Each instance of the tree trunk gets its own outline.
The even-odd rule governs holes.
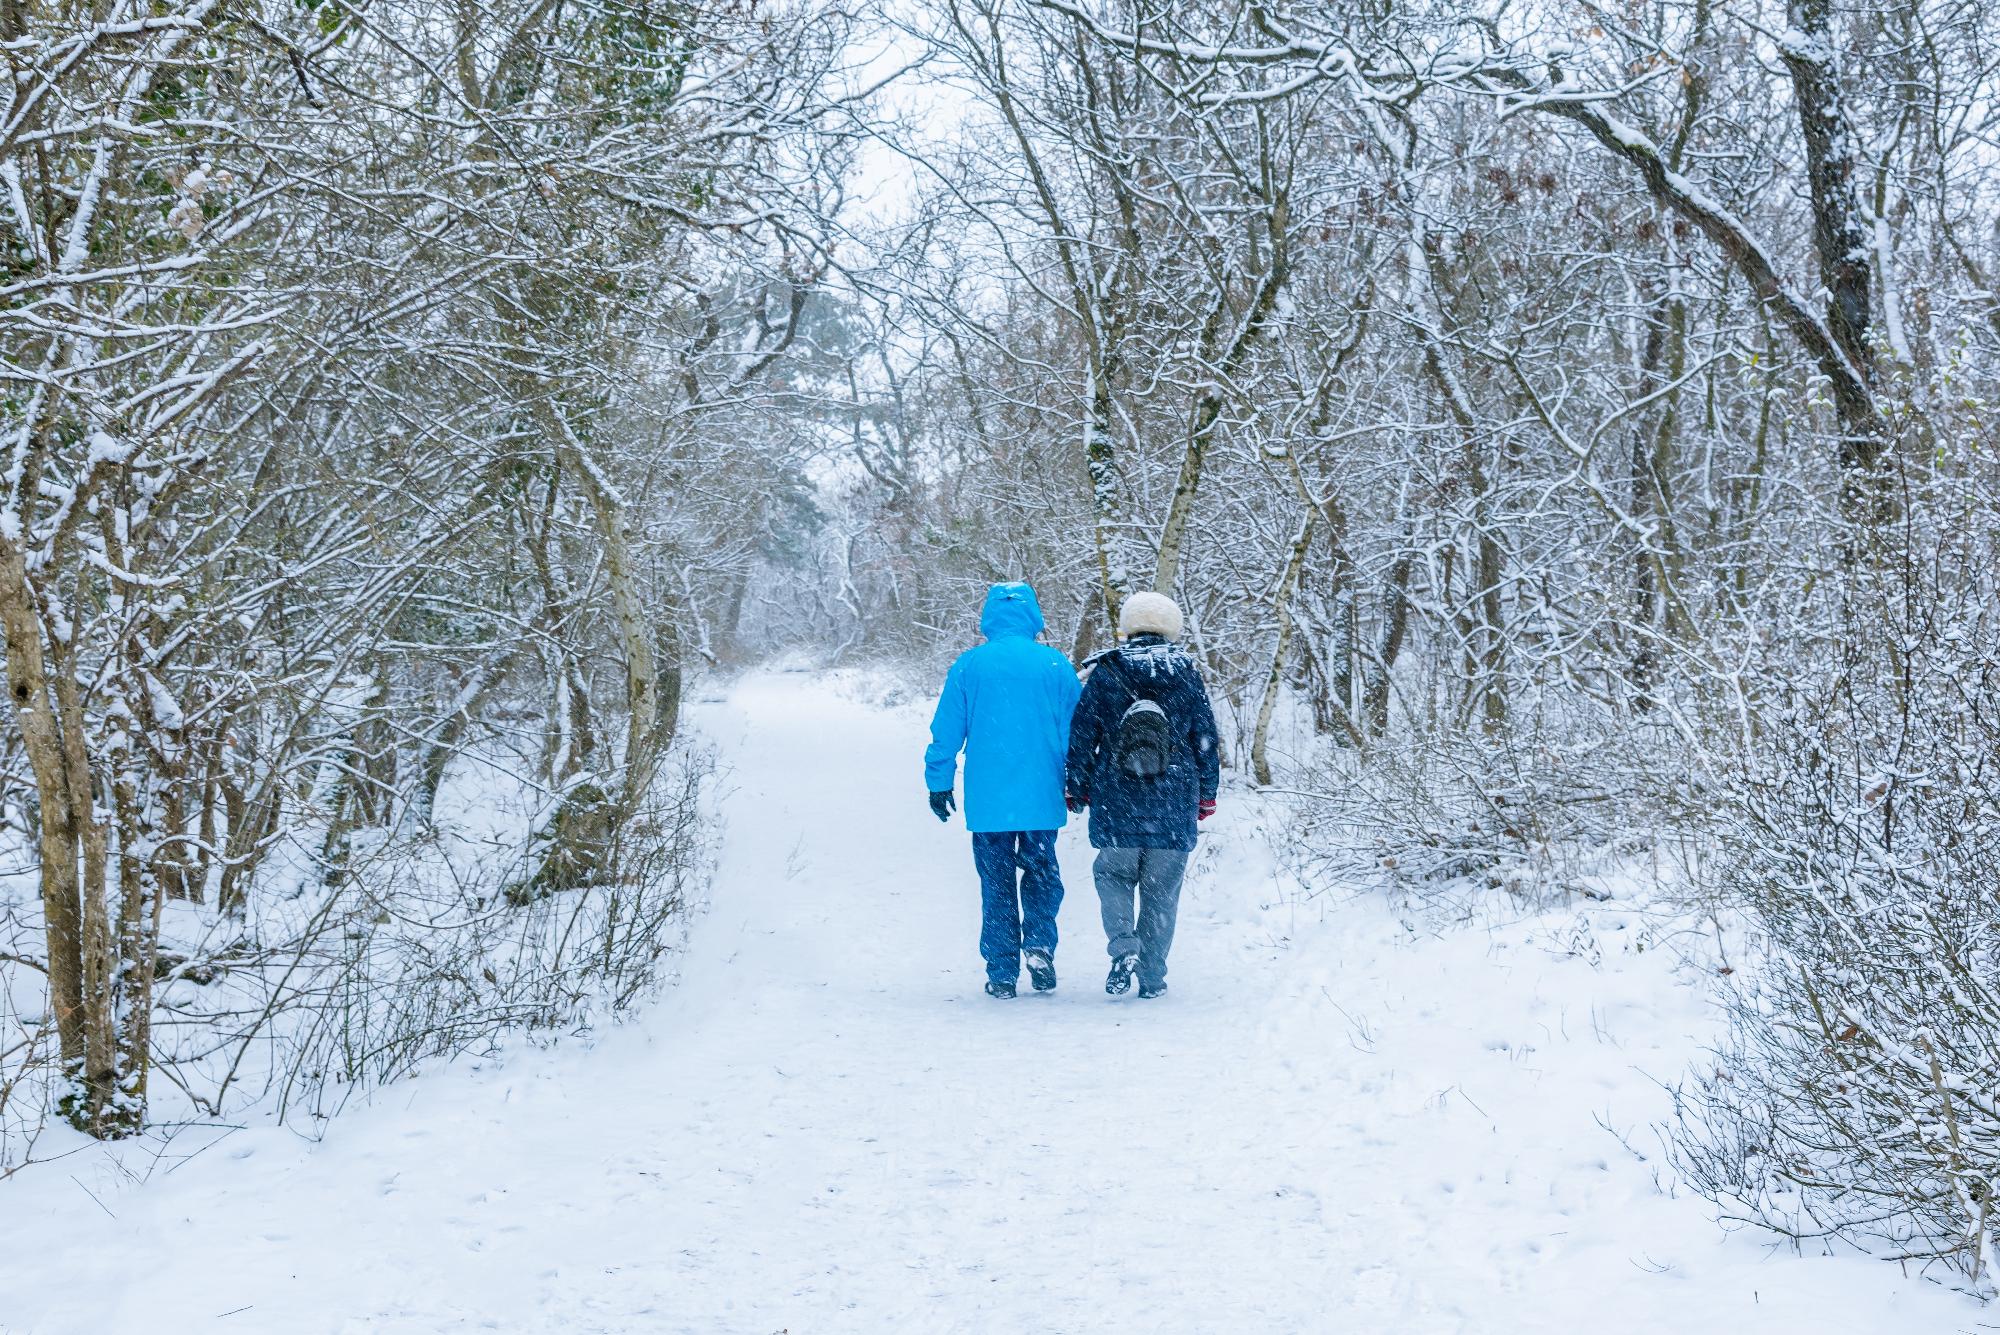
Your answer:
[[[61,723],[62,761],[72,811],[88,812],[77,824],[81,847],[81,967],[84,1046],[80,1084],[68,1103],[68,1116],[79,1129],[102,1138],[122,1134],[131,1109],[119,1107],[119,1042],[116,1001],[118,960],[107,881],[109,851],[106,824],[94,798],[92,775],[73,646],[64,644],[53,657],[51,682]]]
[[[1405,551],[1394,563],[1385,586],[1381,640],[1367,672],[1364,696],[1364,714],[1369,735],[1379,737],[1388,729],[1391,693],[1390,676],[1406,638],[1409,612],[1408,585],[1415,563],[1414,554]]]
[[[151,1009],[158,956],[158,934],[163,901],[149,849],[156,843],[137,782],[139,743],[125,722],[135,713],[129,707],[119,716],[106,755],[115,777],[111,785],[118,838],[118,907],[116,929],[117,965],[113,981],[113,1023],[117,1026],[114,1063],[115,1103],[99,1134],[140,1130],[144,1121],[150,1060]]]
[[[1068,655],[1072,664],[1081,667],[1095,652],[1100,621],[1094,605],[1097,601],[1086,596],[1079,610],[1077,623]]]
[[[212,725],[212,731],[202,749],[202,780],[196,845],[190,874],[189,893],[193,902],[200,903],[205,901],[218,836],[217,805],[221,798],[225,749],[223,728]]]
[[[515,657],[513,652],[485,660],[461,687],[452,710],[426,743],[415,790],[400,824],[406,830],[430,825],[437,795],[450,760],[459,753],[464,735],[494,688],[505,676]]]
[[[1489,732],[1500,730],[1507,716],[1504,609],[1502,594],[1503,560],[1491,519],[1491,490],[1472,406],[1462,383],[1447,362],[1441,338],[1426,327],[1425,363],[1460,434],[1461,451],[1459,469],[1473,499],[1471,519],[1473,550],[1469,563],[1471,607],[1479,614],[1476,622],[1468,615],[1465,635],[1470,685],[1479,702],[1483,724]]]
[[[1628,675],[1637,708],[1643,711],[1652,708],[1658,656],[1652,635],[1657,623],[1660,592],[1649,534],[1657,532],[1660,495],[1653,469],[1653,432],[1650,417],[1643,413],[1632,430],[1630,510],[1635,527],[1640,533],[1633,561],[1633,642],[1628,664]],[[1664,352],[1665,328],[1658,311],[1649,310],[1640,366],[1640,392],[1643,397],[1657,391]]]
[[[52,702],[36,596],[27,576],[23,551],[13,542],[0,542],[0,628],[4,628],[7,684],[35,780],[39,811],[39,873],[44,915],[50,995],[63,1067],[71,1076],[81,1072],[86,1050],[83,991],[79,812],[73,807],[60,728]]]
[[[1268,753],[1268,736],[1273,719],[1293,630],[1291,606],[1312,534],[1314,516],[1309,512],[1301,522],[1298,534],[1287,555],[1275,596],[1276,639],[1270,667],[1265,680],[1252,740],[1251,755],[1253,773],[1257,783],[1267,787],[1273,782]]]
[[[1208,446],[1221,415],[1227,385],[1236,377],[1248,353],[1261,340],[1290,274],[1288,199],[1274,181],[1260,116],[1260,146],[1264,151],[1263,187],[1265,194],[1268,261],[1260,282],[1214,376],[1196,404],[1179,476],[1162,529],[1152,588],[1162,594],[1171,594],[1177,579],[1188,526],[1204,468]],[[1217,316],[1227,307],[1227,292],[1217,293]]]
[[[634,558],[629,513],[624,501],[558,412],[551,412],[557,432],[559,453],[589,500],[604,553],[606,579],[611,594],[626,676],[628,717],[624,791],[624,809],[632,809],[650,781],[659,755],[657,744],[665,727],[670,738],[673,721],[662,718],[662,682],[655,650],[655,629],[647,615]],[[678,707],[678,664],[672,689]]]
[[[1477,535],[1477,572],[1482,629],[1479,667],[1483,722],[1489,733],[1498,733],[1506,724],[1508,708],[1507,672],[1502,587],[1502,554],[1489,517],[1482,516]],[[1477,484],[1484,495],[1484,482],[1482,477]]]
[[[1111,436],[1112,406],[1110,388],[1102,376],[1093,369],[1089,416],[1083,440],[1086,469],[1092,491],[1093,531],[1100,590],[1108,626],[1115,635],[1123,603],[1131,591],[1131,578],[1119,549],[1119,489],[1114,449]]]
[[[1634,554],[1633,643],[1628,669],[1637,709],[1650,710],[1658,677],[1658,634],[1685,621],[1673,592],[1679,566],[1673,495],[1674,443],[1678,430],[1678,390],[1675,386],[1686,368],[1686,302],[1677,292],[1659,301],[1648,311],[1646,336],[1641,356],[1639,388],[1642,396],[1664,394],[1657,413],[1642,413],[1632,431],[1630,515],[1641,535]]]
[[[1860,200],[1854,129],[1842,103],[1831,25],[1831,0],[1788,0],[1788,31],[1779,43],[1779,54],[1791,78],[1805,147],[1815,249],[1820,280],[1828,295],[1827,324],[1834,342],[1853,374],[1833,379],[1834,400],[1843,429],[1840,458],[1849,510],[1858,517],[1882,518],[1886,497],[1877,469],[1887,445],[1873,400],[1874,358],[1869,338],[1871,312],[1869,250]]]

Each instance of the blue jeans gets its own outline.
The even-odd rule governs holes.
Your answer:
[[[1168,957],[1174,938],[1179,898],[1189,854],[1172,848],[1104,848],[1097,855],[1093,873],[1110,955],[1114,960],[1131,954],[1138,957],[1138,977],[1142,986],[1165,983]]]
[[[1041,950],[1053,955],[1057,945],[1057,914],[1064,895],[1055,850],[1056,830],[973,833],[974,860],[982,886],[983,914],[980,948],[990,981],[1012,983],[1018,980],[1022,950]]]

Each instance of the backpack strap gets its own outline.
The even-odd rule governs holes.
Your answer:
[[[1119,648],[1115,647],[1100,652],[1087,660],[1093,681],[1100,672],[1106,674],[1128,697],[1126,704],[1111,711],[1108,719],[1109,737],[1105,744],[1109,748],[1130,709],[1141,697],[1133,681],[1133,675],[1119,659]]]
[[[1164,683],[1156,683],[1150,675],[1137,670],[1125,661],[1121,651],[1112,651],[1117,658],[1119,679],[1133,699],[1134,704],[1142,699],[1160,705],[1161,685],[1171,685],[1171,679]]]

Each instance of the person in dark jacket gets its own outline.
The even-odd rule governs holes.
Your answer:
[[[1056,833],[1066,822],[1063,782],[1068,727],[1080,689],[1076,672],[1063,653],[1036,640],[1045,623],[1032,587],[1022,582],[992,586],[980,619],[986,642],[961,654],[948,672],[933,718],[925,768],[930,807],[940,821],[948,820],[954,805],[954,780],[960,751],[965,755],[964,811],[984,898],[980,950],[986,964],[988,995],[1013,998],[1024,961],[1036,992],[1056,987],[1057,914],[1064,894],[1056,854]]]
[[[1105,990],[1114,996],[1128,991],[1136,974],[1142,999],[1163,995],[1186,860],[1197,844],[1197,824],[1215,811],[1220,765],[1218,734],[1206,688],[1192,658],[1175,643],[1183,626],[1180,609],[1166,596],[1146,591],[1126,599],[1119,618],[1120,647],[1095,659],[1072,719],[1066,769],[1066,796],[1071,811],[1090,810],[1089,835],[1098,853],[1093,871],[1112,965]]]

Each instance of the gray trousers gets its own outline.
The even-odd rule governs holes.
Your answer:
[[[1138,975],[1142,984],[1164,982],[1176,923],[1179,897],[1189,854],[1181,850],[1148,848],[1109,848],[1098,851],[1093,870],[1110,957],[1139,956]]]

